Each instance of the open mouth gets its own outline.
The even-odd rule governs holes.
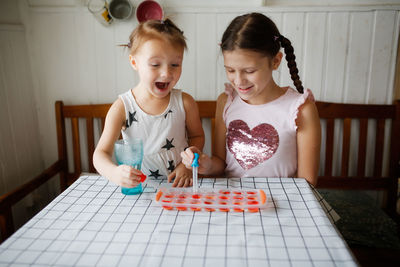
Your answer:
[[[168,88],[169,83],[167,82],[156,82],[155,84],[157,88],[157,89],[162,90],[166,89],[167,88]]]
[[[250,88],[251,90],[253,86],[248,86],[250,87],[238,87],[238,90],[241,92],[246,92],[250,90]]]

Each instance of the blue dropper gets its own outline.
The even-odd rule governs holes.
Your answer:
[[[191,167],[192,165],[192,169],[193,173],[192,172],[193,180],[193,191],[196,192],[197,192],[198,186],[198,168],[199,166],[198,161],[199,155],[198,153],[194,153],[194,157]]]

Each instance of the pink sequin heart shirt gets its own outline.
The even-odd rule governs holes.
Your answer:
[[[260,105],[251,105],[243,101],[237,94],[234,89],[230,84],[225,84],[225,92],[228,96],[227,102],[224,108],[223,118],[227,129],[226,142],[226,166],[225,173],[227,177],[294,177],[297,171],[297,163],[296,120],[299,107],[304,103],[307,98],[314,100],[312,93],[308,88],[303,95],[289,87],[284,88],[286,91],[282,96],[268,103]]]

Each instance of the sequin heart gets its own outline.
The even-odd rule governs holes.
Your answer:
[[[230,122],[228,129],[227,140],[228,149],[233,154],[237,161],[243,169],[248,170],[271,158],[276,151],[279,145],[279,135],[275,128],[269,124],[265,123],[260,124],[250,130],[246,122],[239,120],[235,120]]]

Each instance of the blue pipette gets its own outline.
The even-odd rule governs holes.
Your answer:
[[[198,161],[199,155],[198,153],[194,153],[194,157],[191,167],[192,165],[193,187],[193,191],[196,192],[197,192],[198,186],[198,168],[199,166]]]

